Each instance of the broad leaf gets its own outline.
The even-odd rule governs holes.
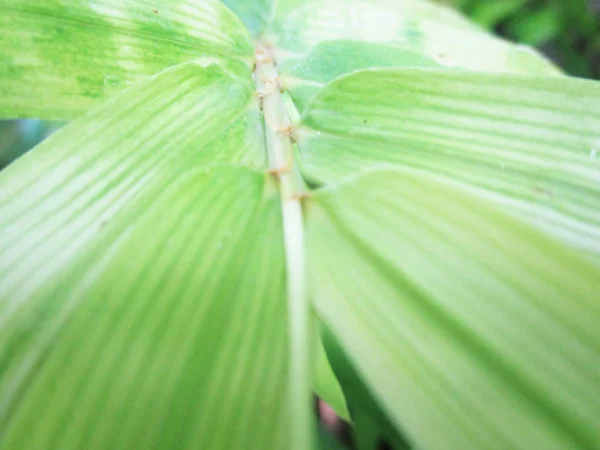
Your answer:
[[[169,448],[312,450],[311,370],[315,369],[314,389],[344,417],[352,418],[367,448],[381,435],[402,446],[404,434],[419,448],[567,448],[599,445],[593,426],[598,422],[598,270],[581,252],[600,260],[598,201],[598,84],[569,79],[537,53],[495,38],[448,9],[425,0],[270,0],[183,1],[53,0],[43,3],[4,0],[6,32],[0,38],[0,114],[51,117],[81,117],[0,174],[0,447],[8,449]],[[309,299],[333,336],[311,367],[313,331]]]
[[[280,83],[289,93],[293,100],[296,108],[303,111],[310,100],[329,82],[336,78],[359,69],[369,69],[375,67],[439,67],[438,63],[421,53],[397,47],[373,43],[348,40],[324,41],[314,46],[306,55],[296,58],[286,58],[278,65],[281,72]]]
[[[320,43],[335,40],[353,40],[397,46],[409,50],[418,51],[444,65],[486,71],[511,72],[536,72],[550,75],[560,73],[549,62],[532,50],[525,47],[518,47],[489,35],[453,15],[444,14],[444,8],[418,1],[407,1],[371,2],[363,0],[336,0],[330,1],[310,0],[279,16],[272,26],[268,35],[276,46],[279,60],[284,62],[287,57],[308,52],[314,46]],[[347,54],[343,53],[337,57],[342,61]]]
[[[284,254],[278,193],[271,176],[238,166],[214,165],[221,160],[262,167],[265,155],[255,153],[257,104],[246,84],[228,67],[191,63],[168,70],[140,86],[123,93],[97,111],[66,127],[5,171],[0,180],[0,299],[0,432],[2,448],[168,448],[185,445],[190,448],[282,448],[287,440],[287,349]]]
[[[239,20],[217,0],[187,1],[131,0],[126,2],[115,0],[92,1],[88,0],[46,0],[42,2],[31,0],[0,0],[2,12],[0,42],[0,113],[3,117],[38,117],[48,119],[72,119],[104,99],[170,66],[207,56],[243,60],[249,65],[253,54],[252,45]]]
[[[483,201],[437,177],[415,170],[376,171],[314,193],[308,212],[309,257],[312,293],[319,314],[331,329],[386,412],[417,446],[427,448],[591,448],[600,445],[597,429],[600,408],[599,319],[600,270],[570,250],[486,205]]]
[[[441,70],[385,70],[361,71],[329,84],[307,108],[297,135],[305,175],[316,182],[327,183],[379,164],[390,164],[416,167],[444,175],[469,185],[488,201],[497,204],[600,260],[600,149],[600,84],[584,80],[491,75]]]
[[[2,310],[0,384],[1,389],[0,422],[3,449],[52,448],[71,449],[94,448],[209,448],[214,449],[283,447],[286,440],[286,304],[281,301],[285,285],[278,193],[262,174],[234,166],[188,167],[159,196],[139,202],[104,226],[87,248],[54,273],[53,280],[41,284],[34,273],[27,274],[30,286],[20,285],[12,296],[3,296]],[[54,263],[52,258],[36,270],[45,270]]]

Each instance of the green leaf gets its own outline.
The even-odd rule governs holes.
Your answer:
[[[319,339],[315,360],[315,366],[314,387],[315,393],[333,409],[336,414],[346,421],[350,421],[350,415],[348,411],[345,398],[338,381],[332,369],[322,343]]]
[[[508,76],[441,70],[382,69],[361,72],[336,80],[323,89],[308,107],[296,136],[302,157],[303,173],[316,182],[327,183],[376,165],[389,164],[416,167],[446,176],[471,187],[477,194],[587,253],[596,260],[600,260],[600,86],[595,82],[573,79]]]
[[[120,94],[104,106],[67,126],[0,174],[0,192],[0,432],[2,448],[124,448],[283,448],[287,439],[287,316],[285,300],[285,269],[279,195],[270,175],[226,162],[264,167],[264,153],[255,153],[263,131],[255,126],[259,108],[246,83],[228,67],[187,63],[164,72],[141,85]]]
[[[284,256],[278,194],[262,173],[235,166],[186,167],[159,195],[136,202],[126,212],[113,218],[77,255],[59,267],[54,257],[26,272],[28,285],[18,284],[10,296],[3,292],[0,379],[0,426],[3,449],[53,448],[69,449],[96,448],[145,448],[250,449],[284,448],[287,440],[287,353]],[[42,281],[40,273],[54,272],[51,280]]]
[[[271,28],[269,38],[277,48],[277,59],[284,64],[287,57],[296,57],[308,52],[316,45],[323,42],[341,40],[353,40],[394,46],[418,52],[444,65],[482,71],[526,73],[537,73],[557,76],[560,72],[550,63],[533,50],[497,39],[461,19],[459,23],[455,20],[448,19],[443,8],[424,2],[369,2],[360,0],[322,1],[311,0],[286,14],[280,15]],[[344,60],[348,55],[343,52],[335,59]]]
[[[322,0],[319,5],[326,10],[330,8],[337,8],[340,4],[355,11],[348,11],[353,15],[357,8],[363,8],[367,3],[396,15],[409,16],[418,16],[425,19],[443,24],[451,25],[465,29],[480,30],[480,27],[459,13],[453,8],[442,5],[438,2],[426,0],[372,0],[368,2],[361,0],[357,1],[353,0]],[[275,16],[276,21],[279,21],[286,16],[295,13],[302,8],[308,3],[314,3],[310,8],[318,8],[317,0],[278,0]],[[332,19],[340,20],[340,16]]]
[[[225,162],[243,163],[253,167],[265,167],[260,113],[247,79],[238,77],[229,67],[210,62],[203,63],[191,62],[166,70],[144,83],[128,90],[59,132],[3,171],[0,183],[1,224],[6,224],[24,214],[41,219],[59,205],[69,205],[70,213],[81,220],[90,220],[78,215],[97,207],[107,211],[106,221],[110,219],[115,210],[126,206],[121,203],[144,189],[160,189],[179,171],[190,164]],[[26,233],[29,229],[13,228],[13,232]],[[116,201],[105,204],[104,196]]]
[[[349,450],[334,438],[321,424],[317,424],[317,436],[318,444],[317,448],[320,450]]]
[[[381,434],[398,446],[404,434],[419,447],[454,448],[585,446],[598,443],[591,432],[597,405],[598,308],[591,299],[598,286],[598,268],[549,238],[514,220],[525,219],[597,258],[598,225],[597,106],[597,86],[560,78],[558,69],[534,52],[494,38],[456,13],[424,0],[225,1],[230,10],[216,1],[54,0],[44,3],[4,0],[6,13],[0,51],[0,113],[70,117],[84,115],[0,173],[0,447],[4,449],[205,448],[210,449],[313,450],[312,388],[371,439]],[[315,368],[308,292],[340,347],[318,348]],[[472,75],[467,70],[526,74],[522,76]],[[378,164],[388,170],[363,177]],[[300,126],[289,123],[306,109]],[[505,217],[495,207],[511,212],[518,219]]]
[[[316,192],[309,203],[307,228],[311,289],[318,313],[345,349],[367,386],[395,424],[404,429],[418,448],[593,448],[600,444],[596,427],[600,419],[600,368],[597,363],[600,350],[598,293],[600,289],[600,269],[567,248],[487,205],[484,201],[440,178],[415,169],[377,170]]]
[[[323,341],[333,368],[338,376],[350,409],[356,442],[361,450],[383,439],[393,445],[394,450],[408,449],[410,446],[405,437],[402,430],[392,424],[387,415],[365,385],[352,362],[337,340],[326,327],[323,334]]]
[[[5,117],[33,117],[49,119],[73,119],[104,99],[170,66],[204,57],[236,59],[250,65],[253,52],[249,37],[238,19],[219,2],[212,0],[194,2],[175,0],[167,2],[155,0],[132,0],[125,2],[114,0],[50,0],[42,2],[30,0],[0,0],[0,7],[3,12],[0,22],[3,31],[0,36],[0,116]]]
[[[393,46],[364,42],[347,40],[323,41],[316,45],[305,55],[301,57],[284,59],[279,67],[283,74],[280,78],[281,85],[288,91],[294,102],[297,109],[303,111],[311,98],[321,90],[325,84],[344,74],[361,69],[369,69],[377,67],[436,67],[440,66],[434,60],[420,53]]]

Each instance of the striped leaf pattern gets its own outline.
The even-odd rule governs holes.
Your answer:
[[[287,435],[287,346],[283,241],[278,193],[271,176],[265,175],[258,104],[247,84],[245,67],[192,63],[177,66],[128,91],[60,131],[2,173],[0,195],[0,447],[9,449],[154,448],[282,448]]]
[[[356,427],[360,450],[370,450],[382,436],[399,448],[599,448],[600,368],[600,283],[600,88],[598,83],[568,78],[535,51],[494,38],[452,11],[429,0],[47,0],[0,0],[2,33],[0,37],[0,116],[77,119],[0,173],[0,450],[103,449],[311,450],[337,447],[311,420],[310,386]],[[311,355],[313,318],[323,324],[324,340]]]
[[[238,146],[244,135],[257,131],[247,126],[247,116],[254,117],[252,106],[257,107],[244,83],[235,82],[219,65],[200,66],[196,63],[188,63],[160,74],[148,83],[128,91],[100,109],[54,135],[34,151],[7,168],[0,179],[0,240],[2,247],[0,292],[3,299],[26,298],[37,285],[53,278],[56,270],[80,252],[104,225],[141,198],[152,198],[189,166],[218,162],[248,162],[260,168],[261,159],[249,138],[246,142],[247,147]],[[53,259],[52,264],[37,268],[39,262]],[[222,97],[230,97],[230,102],[223,102]]]
[[[0,0],[0,7],[3,12],[0,22],[0,67],[0,114],[4,117],[28,117],[48,119],[73,119],[108,97],[170,66],[204,57],[244,60],[249,65],[253,54],[252,45],[239,19],[218,1],[160,0],[74,0],[64,1]]]
[[[14,296],[1,304],[0,409],[1,448],[10,449],[60,448],[65,449],[143,448],[220,449],[242,448],[257,449],[285,448],[287,423],[286,380],[286,325],[284,257],[278,194],[265,175],[239,166],[210,166],[186,169],[171,184],[153,198],[138,202],[106,226],[101,234],[48,281],[26,297]]]
[[[600,149],[600,87],[598,83],[585,80],[480,74],[440,70],[382,69],[361,72],[339,79],[328,85],[308,107],[297,134],[306,176],[317,182],[327,183],[376,165],[389,164],[416,167],[440,174],[470,186],[476,193],[590,255],[600,262]]]
[[[478,198],[440,178],[415,169],[372,171],[316,192],[310,202],[308,213],[308,234],[311,287],[318,312],[345,349],[385,411],[419,448],[594,448],[599,445],[597,428],[600,418],[600,367],[597,363],[600,343],[597,327],[600,316],[600,269],[569,249],[490,207]]]

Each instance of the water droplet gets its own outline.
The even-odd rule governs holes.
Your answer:
[[[106,75],[104,79],[104,85],[114,87],[116,87],[120,85],[121,81],[120,77],[112,75]]]

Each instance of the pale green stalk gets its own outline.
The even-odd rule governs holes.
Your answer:
[[[291,441],[290,450],[304,450],[312,448],[311,399],[311,384],[310,345],[310,313],[307,299],[304,238],[300,186],[295,177],[292,145],[290,134],[290,125],[285,111],[283,97],[279,87],[278,75],[270,48],[262,43],[258,43],[256,53],[255,80],[264,115],[265,134],[270,171],[278,181],[281,199],[286,257],[290,350],[289,368]]]

